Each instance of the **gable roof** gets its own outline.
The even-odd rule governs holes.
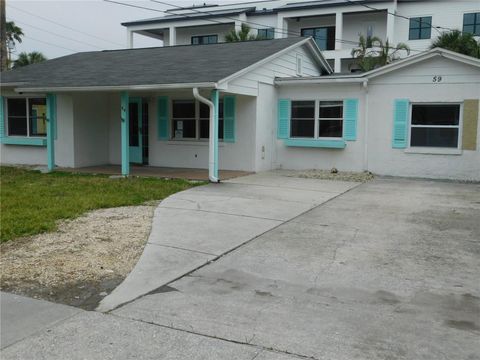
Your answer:
[[[480,59],[479,59],[441,48],[436,48],[402,59],[381,67],[367,72],[355,74],[333,74],[328,76],[316,77],[290,78],[277,78],[275,82],[279,84],[296,83],[328,83],[333,82],[337,83],[342,82],[349,83],[360,82],[398,70],[435,57],[441,57],[480,68]]]
[[[138,86],[148,86],[192,84],[213,84],[280,53],[285,50],[308,43],[312,43],[312,39],[297,37],[283,39],[199,45],[178,46],[79,53],[16,69],[1,73],[2,86],[15,86],[19,89],[52,89],[56,90],[78,88],[116,88]],[[312,50],[319,63],[326,62],[320,53],[316,53]]]

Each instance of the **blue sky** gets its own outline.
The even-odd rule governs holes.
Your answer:
[[[123,48],[126,44],[126,29],[119,23],[145,18],[163,16],[161,12],[133,8],[105,2],[101,0],[59,0],[55,1],[35,0],[6,0],[6,14],[7,20],[12,20],[21,27],[25,35],[21,44],[17,44],[13,54],[14,59],[19,52],[40,51],[49,58],[54,58],[76,52]],[[144,0],[134,1],[117,0],[119,1],[164,11],[168,6]],[[157,46],[162,43],[157,40],[142,36],[135,35],[135,47]],[[190,6],[194,3],[200,5],[203,1],[189,1],[165,0],[165,2],[181,6]],[[209,1],[209,3],[226,3],[229,1]]]

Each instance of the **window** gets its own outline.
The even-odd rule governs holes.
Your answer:
[[[458,148],[459,142],[459,134],[460,104],[412,104],[410,146],[415,147],[435,147]]]
[[[199,103],[200,105],[200,139],[209,139],[210,117],[209,119],[210,114],[210,110],[207,105],[203,103]],[[219,114],[218,135],[219,139],[223,139],[223,126],[224,122],[223,115],[224,114],[223,107],[223,100],[219,100]]]
[[[266,29],[258,29],[258,37],[262,39],[274,39],[274,28],[270,28]]]
[[[463,32],[470,33],[476,36],[480,36],[480,13],[465,13],[463,19]]]
[[[214,44],[218,42],[218,36],[216,35],[204,35],[202,36],[192,36],[191,39],[191,44],[194,45]]]
[[[335,27],[327,27],[309,28],[301,30],[301,35],[305,37],[311,36],[315,41],[321,50],[335,50]]]
[[[291,122],[290,137],[294,138],[296,137],[313,138],[315,133],[315,101],[293,101],[291,108]]]
[[[176,139],[196,139],[196,121],[195,100],[173,100],[172,105],[173,131],[174,131],[173,136]]]
[[[319,101],[319,126],[318,137],[336,137],[341,138],[343,134],[343,101]]]
[[[173,136],[174,139],[209,139],[209,133],[210,111],[208,105],[194,100],[172,100]],[[223,100],[219,100],[219,124],[218,128],[219,134],[219,139],[223,139]],[[198,137],[197,134],[197,128],[198,130]]]
[[[6,104],[7,120],[7,130],[9,136],[24,136],[41,137],[46,136],[46,98],[7,98]]]
[[[410,18],[409,33],[409,40],[428,39],[432,38],[431,37],[432,19],[431,15],[426,17],[418,17]]]

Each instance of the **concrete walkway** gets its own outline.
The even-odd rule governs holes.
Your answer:
[[[139,262],[123,283],[101,302],[97,310],[107,312],[148,293],[167,291],[163,286],[215,260],[264,233],[353,188],[359,183],[325,181],[290,177],[285,173],[280,171],[251,175],[234,179],[218,184],[212,184],[187,190],[173,195],[163,201],[155,211],[151,234]]]

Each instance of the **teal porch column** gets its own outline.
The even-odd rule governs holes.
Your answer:
[[[121,93],[121,159],[121,170],[123,176],[128,176],[130,172],[129,146],[129,96],[127,91]]]
[[[53,171],[55,167],[55,151],[54,146],[55,134],[56,112],[56,95],[52,94],[47,94],[46,103],[47,107],[46,116],[47,126],[46,124],[47,140],[47,168],[49,172]]]
[[[215,89],[216,90],[212,90],[211,98],[214,105],[213,127],[210,128],[213,132],[213,137],[214,159],[214,167],[213,169],[215,178],[219,179],[218,170],[218,145],[219,139],[218,135],[219,123],[219,91]],[[212,134],[209,135],[212,136]]]

